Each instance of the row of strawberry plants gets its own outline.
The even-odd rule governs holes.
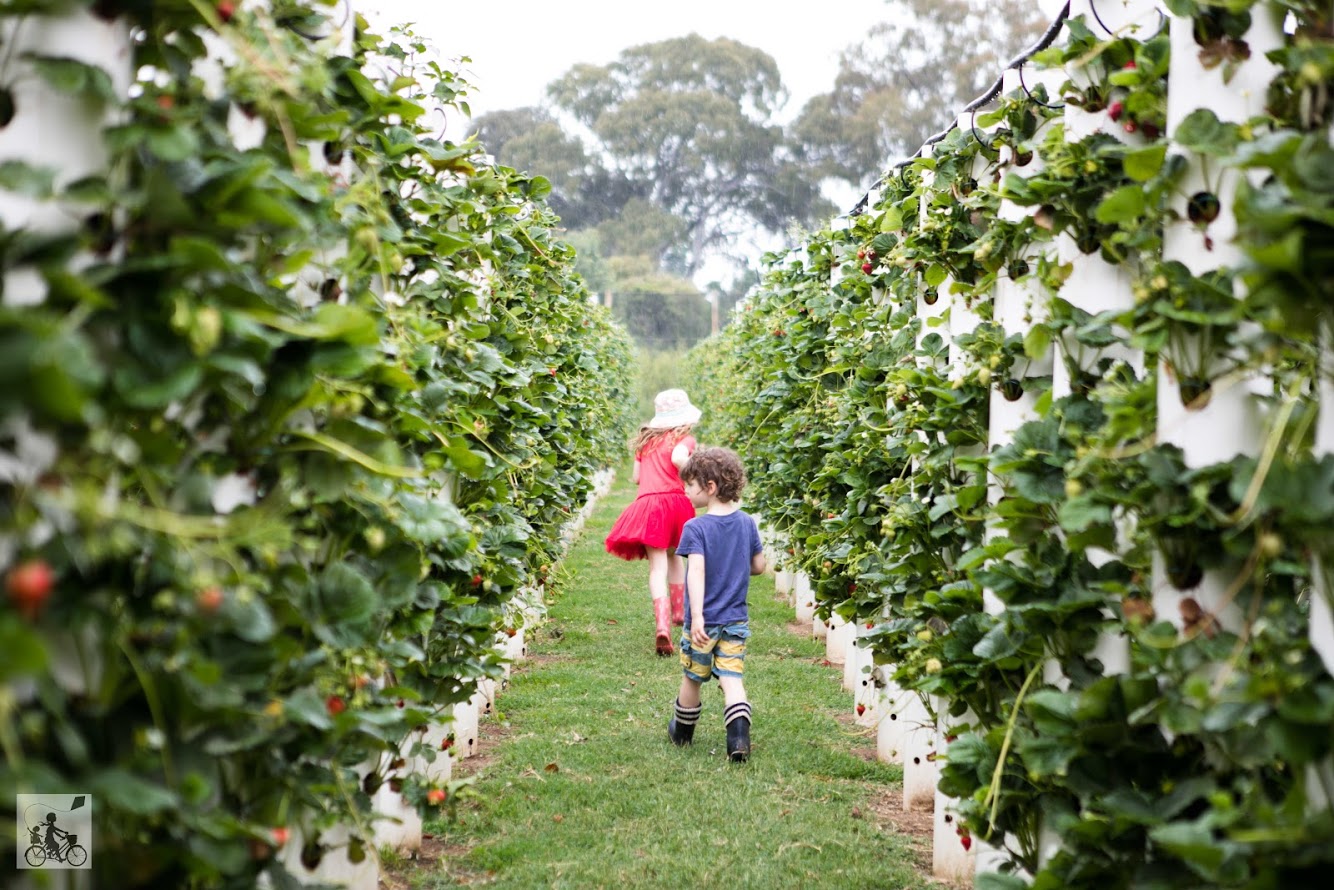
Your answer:
[[[42,109],[27,105],[26,77],[105,121],[106,171],[70,183],[35,160],[4,162],[0,187],[61,211],[72,224],[38,231],[5,219],[0,316],[0,560],[4,573],[0,794],[90,792],[96,803],[96,865],[119,886],[253,886],[261,870],[282,879],[273,851],[301,826],[307,864],[322,857],[321,827],[350,824],[352,861],[368,853],[370,796],[387,780],[423,809],[452,799],[396,763],[402,739],[500,672],[494,636],[524,617],[509,605],[518,590],[555,581],[563,527],[588,497],[595,472],[613,461],[629,421],[630,344],[589,298],[544,201],[547,182],[488,162],[481,145],[442,140],[440,115],[466,112],[466,83],[408,31],[377,35],[331,0],[226,3],[200,0],[37,0],[0,9],[7,43],[52,23],[123,41],[133,85],[118,93],[115,74],[79,60],[80,45],[7,48],[0,86],[7,110],[0,127],[38,139]]]
[[[1330,595],[1318,577],[1334,556],[1327,530],[1334,515],[1331,461],[1315,443],[1323,336],[1328,336],[1331,147],[1328,90],[1334,80],[1334,36],[1327,8],[1308,2],[1215,4],[1173,0],[1171,29],[1187,28],[1203,64],[1241,65],[1253,19],[1287,14],[1292,25],[1267,60],[1275,67],[1263,113],[1235,123],[1198,108],[1166,128],[1171,69],[1169,32],[1110,35],[1082,16],[1067,21],[1063,42],[1039,57],[1059,87],[1023,86],[886,178],[866,211],[769,257],[764,285],[720,337],[691,355],[710,434],[739,448],[754,479],[750,504],[790,542],[790,559],[813,579],[819,614],[852,620],[896,681],[940,708],[948,736],[938,785],[961,818],[960,833],[1002,848],[1005,865],[977,885],[1056,887],[1284,886],[1310,879],[1330,862],[1329,758],[1334,751],[1334,679],[1309,638],[1313,600]],[[1258,454],[1198,465],[1158,425],[1163,390],[1193,414],[1240,380],[1268,419]],[[1112,269],[1130,284],[1125,306],[1092,312],[1074,283],[1090,264]],[[1211,267],[1223,174],[1239,182],[1233,202],[1240,262]],[[1023,399],[1032,407],[1028,421],[1000,440],[990,430],[996,406]],[[1032,295],[1023,325],[1001,319],[999,293]],[[1205,258],[1196,272],[1163,245],[1169,233]],[[1209,574],[1227,591],[1216,605],[1196,590]],[[1128,651],[1125,665],[1105,662],[1108,638]],[[1206,169],[1205,186],[1187,185],[1190,167]]]

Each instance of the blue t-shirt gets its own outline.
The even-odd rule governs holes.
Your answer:
[[[704,621],[706,628],[748,620],[747,598],[752,557],[762,552],[762,546],[755,521],[748,513],[738,510],[730,514],[703,514],[686,522],[675,553],[683,557],[695,554],[702,554],[705,560]],[[690,628],[692,615],[689,604],[695,592],[690,590],[687,571],[685,627]]]

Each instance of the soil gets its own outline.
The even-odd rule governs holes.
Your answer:
[[[948,887],[932,875],[934,816],[933,804],[919,805],[905,811],[901,787],[883,787],[871,797],[866,808],[858,817],[868,819],[874,823],[878,831],[906,838],[913,853],[913,867],[924,881],[935,882],[934,886]],[[837,716],[838,722],[846,728],[845,736],[852,746],[851,753],[869,762],[879,760],[874,729],[858,724],[851,712]],[[832,670],[841,670],[841,665],[831,665]]]
[[[933,880],[932,839],[934,828],[934,813],[931,807],[917,807],[911,810],[904,810],[901,788],[886,788],[872,798],[868,806],[870,818],[874,820],[879,830],[910,838],[914,867],[925,880]]]
[[[488,872],[471,872],[456,866],[470,850],[466,845],[446,843],[429,833],[424,833],[421,848],[414,857],[382,863],[377,890],[411,890],[411,876],[420,873],[448,874],[452,883],[459,886],[481,886],[494,882],[494,875]],[[471,757],[453,761],[452,778],[459,779],[481,773],[495,762],[499,747],[511,734],[510,724],[486,718],[479,722],[476,754]],[[561,660],[556,656],[531,656],[512,668],[512,674],[529,670],[540,663]]]

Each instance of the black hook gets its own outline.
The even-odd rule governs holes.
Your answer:
[[[988,151],[993,148],[993,143],[983,138],[977,129],[975,123],[977,112],[976,108],[970,112],[970,128],[973,136],[983,149]]]
[[[1038,105],[1049,109],[1058,110],[1065,107],[1064,103],[1057,105],[1049,104],[1037,99],[1025,84],[1024,77],[1024,66],[1020,65],[1017,70],[1020,85],[1027,97],[1033,102]]]
[[[1096,0],[1088,0],[1089,8],[1098,24],[1109,36],[1115,37],[1116,33],[1109,28],[1102,20],[1099,15],[1096,6]],[[1155,6],[1154,11],[1158,13],[1159,17],[1159,23],[1151,37],[1155,37],[1162,32],[1168,21],[1168,18],[1161,8]]]
[[[1068,0],[1037,42],[1007,64],[1004,68],[1021,68],[1032,56],[1051,45],[1062,29],[1069,15],[1070,5]],[[996,79],[986,91],[964,107],[962,111],[971,113],[975,116],[977,109],[991,102],[999,93],[1003,85],[1003,75]],[[905,177],[908,165],[922,155],[924,148],[941,140],[958,125],[957,120],[947,128],[928,138],[913,155],[895,165]],[[854,216],[864,212],[869,199],[869,191],[847,215]],[[1050,108],[1064,107],[1046,105],[1034,99],[1033,101]],[[979,138],[979,143],[992,147]],[[1025,94],[1032,96],[1024,85]],[[973,125],[974,137],[978,133]],[[1021,86],[1023,82],[1021,70],[1020,75]],[[1167,20],[1160,10],[1160,16]]]
[[[1094,18],[1102,29],[1110,36],[1116,36],[1114,32],[1103,22],[1096,8],[1096,0],[1088,0],[1088,6]]]

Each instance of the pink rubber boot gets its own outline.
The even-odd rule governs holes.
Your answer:
[[[669,656],[673,654],[674,650],[671,639],[670,620],[670,605],[667,597],[653,599],[656,628],[656,651],[659,656]]]
[[[684,584],[669,584],[671,615],[671,620],[674,625],[682,626],[684,622]]]

